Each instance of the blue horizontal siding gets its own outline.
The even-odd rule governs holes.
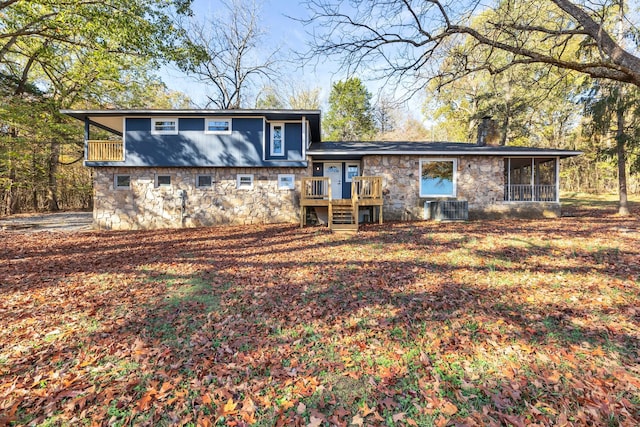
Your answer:
[[[151,118],[127,118],[124,136],[126,153],[124,162],[86,162],[86,166],[175,167],[275,167],[279,166],[298,167],[305,167],[306,163],[302,155],[301,124],[297,124],[290,128],[289,123],[285,129],[285,142],[288,156],[278,158],[263,160],[263,120],[259,118],[233,118],[231,135],[204,134],[204,118],[180,118],[178,124],[179,133],[175,135],[151,135]],[[297,125],[299,131],[294,130]]]

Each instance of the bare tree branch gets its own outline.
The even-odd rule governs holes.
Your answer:
[[[313,42],[305,57],[310,58],[316,55],[327,55],[340,57],[346,71],[367,68],[370,76],[387,80],[395,77],[399,82],[411,76],[420,87],[425,78],[437,76],[443,59],[457,56],[461,61],[460,75],[482,70],[499,73],[515,65],[539,63],[587,74],[595,78],[602,78],[640,85],[640,58],[637,54],[637,45],[626,51],[611,34],[614,14],[622,7],[620,2],[607,0],[595,10],[588,9],[589,3],[566,0],[544,0],[533,5],[526,0],[514,0],[507,2],[494,2],[489,6],[478,0],[451,1],[447,0],[353,0],[348,2],[337,0],[309,0],[305,3],[311,12],[310,17],[302,22],[314,26]],[[461,46],[483,53],[469,62],[462,59]],[[636,16],[627,14],[626,18],[629,23]],[[634,34],[638,33],[637,26],[632,26]]]
[[[191,22],[185,27],[190,44],[200,49],[202,54],[198,60],[183,64],[182,68],[199,81],[213,84],[214,94],[207,94],[208,104],[221,109],[237,109],[248,104],[246,93],[263,81],[270,81],[277,75],[276,64],[277,51],[272,52],[265,58],[258,58],[262,52],[259,48],[264,33],[260,31],[259,11],[255,4],[240,0],[232,0],[225,4],[229,14],[225,17],[208,17],[203,23]]]

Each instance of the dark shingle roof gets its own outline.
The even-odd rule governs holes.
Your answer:
[[[503,146],[480,146],[470,143],[436,142],[410,142],[370,141],[354,141],[352,142],[323,142],[311,144],[307,154],[314,156],[355,156],[380,154],[397,155],[407,154],[422,155],[469,155],[492,156],[553,156],[568,157],[580,155],[581,151],[527,147]]]

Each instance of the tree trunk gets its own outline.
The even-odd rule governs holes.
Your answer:
[[[32,203],[32,209],[35,213],[39,210],[38,201],[38,180],[37,151],[37,145],[34,145],[32,152],[32,162],[31,166],[32,168],[31,172],[32,176],[31,181]],[[25,202],[25,209],[26,207],[26,200]]]
[[[57,177],[60,149],[60,142],[52,141],[50,145],[50,153],[48,161],[48,177],[47,188],[46,209],[51,212],[54,212],[59,210],[57,195]]]
[[[624,109],[620,107],[616,110],[617,118],[617,125],[616,142],[617,152],[618,170],[619,192],[619,215],[624,216],[629,216],[630,213],[628,205],[627,190],[626,163],[624,124]]]
[[[8,215],[15,213],[14,209],[16,208],[15,203],[16,205],[15,199],[16,201],[15,194],[15,185],[16,171],[14,166],[10,160],[9,173],[9,181],[7,189],[6,204],[4,213]]]

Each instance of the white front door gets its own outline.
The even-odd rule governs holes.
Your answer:
[[[331,187],[332,199],[342,199],[342,163],[324,163],[324,176],[330,178]]]

